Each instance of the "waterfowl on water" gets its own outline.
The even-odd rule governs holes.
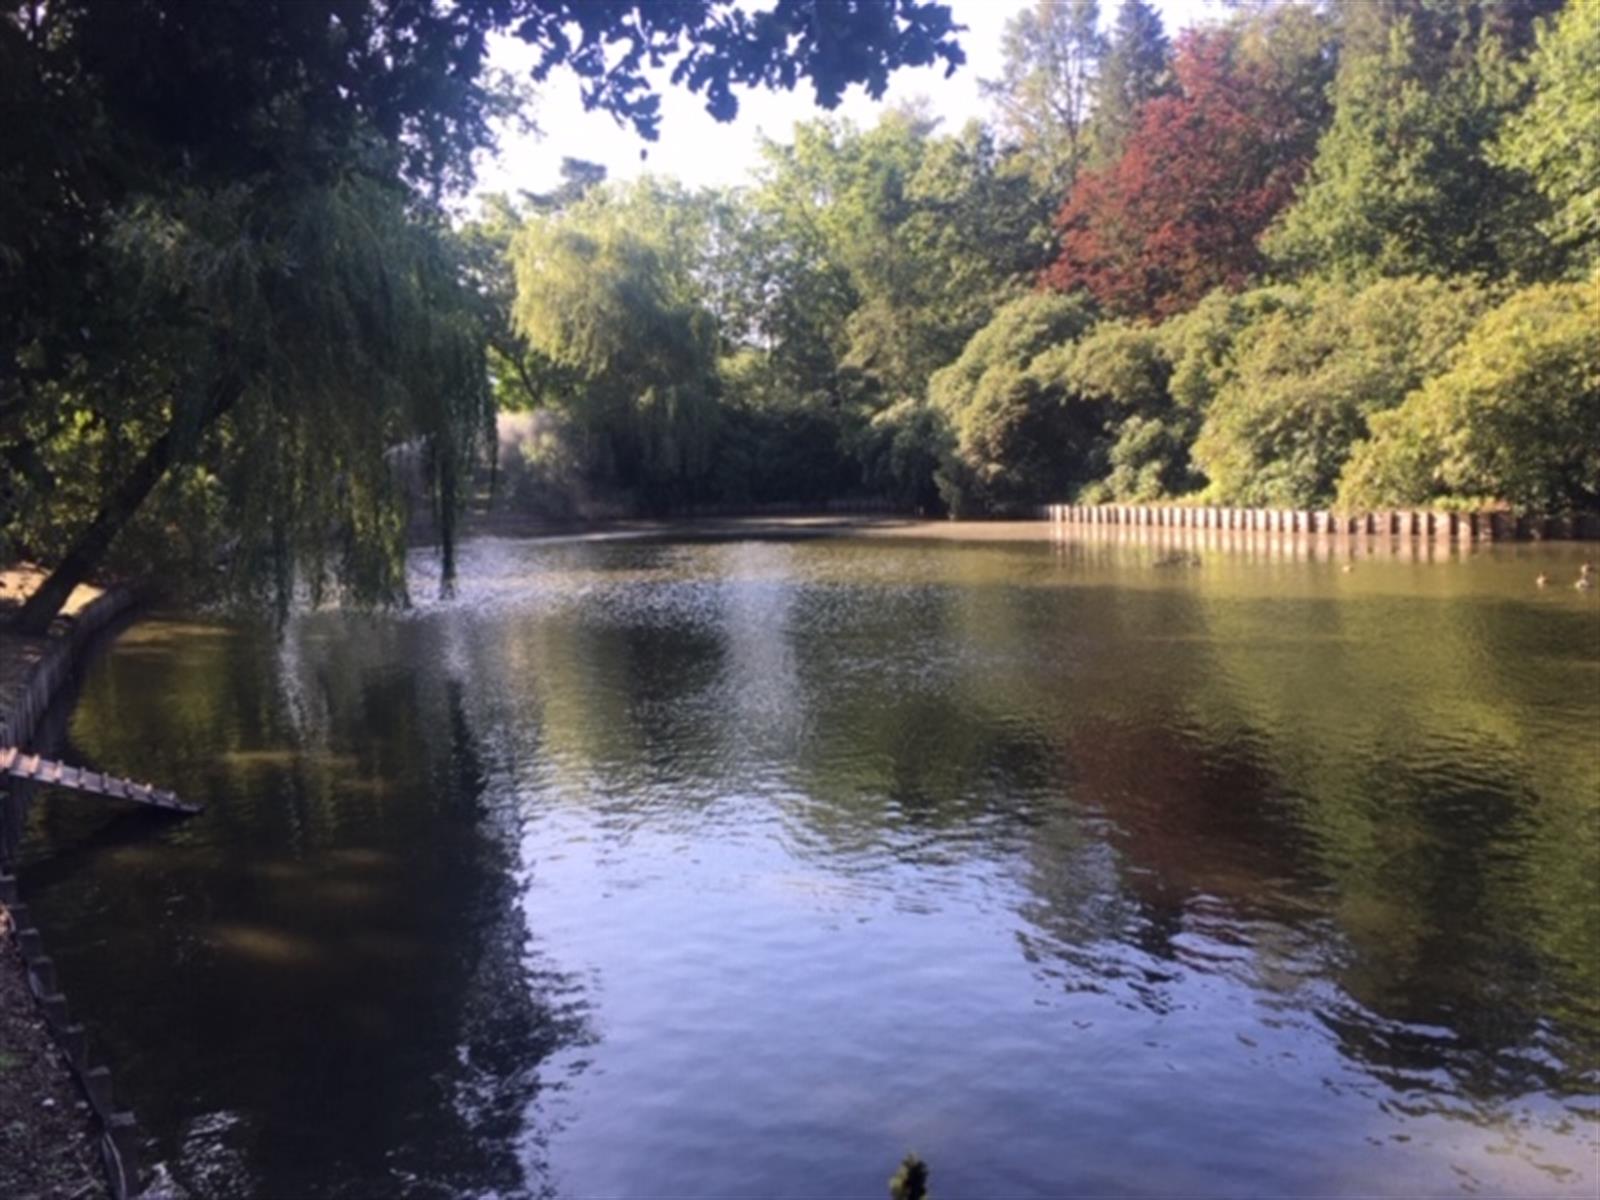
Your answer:
[[[1354,569],[1352,564],[1346,563],[1341,568],[1342,573],[1351,573]]]
[[[1540,588],[1546,587],[1549,581],[1547,574],[1541,572],[1536,578],[1536,586]]]
[[[1582,576],[1575,582],[1574,587],[1579,590],[1589,590],[1592,586],[1592,580],[1587,576]]]

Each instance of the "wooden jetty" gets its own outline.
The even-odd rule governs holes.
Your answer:
[[[192,815],[203,811],[203,806],[183,802],[174,793],[122,778],[71,766],[60,761],[26,753],[15,747],[0,747],[0,776],[9,776],[50,787],[62,787],[85,793],[125,800],[170,812]]]

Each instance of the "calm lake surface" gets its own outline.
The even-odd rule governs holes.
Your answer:
[[[442,602],[419,558],[413,612],[388,616],[315,613],[283,635],[200,617],[162,616],[130,627],[91,668],[66,736],[69,755],[209,802],[206,815],[175,825],[58,793],[36,802],[23,880],[75,1011],[90,1027],[170,1175],[194,1197],[874,1196],[908,1149],[930,1161],[936,1196],[1597,1195],[1600,1170],[1600,601],[1573,590],[1579,547],[1509,547],[1415,561],[1201,550],[1199,565],[1165,566],[1151,543],[1031,538],[471,541],[456,598]]]

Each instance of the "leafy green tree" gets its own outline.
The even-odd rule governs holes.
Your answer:
[[[524,220],[523,206],[508,195],[485,196],[474,219],[460,227],[457,238],[461,251],[466,279],[481,300],[485,321],[488,364],[496,408],[502,411],[525,409],[537,404],[536,363],[531,359],[529,348],[511,324],[510,316],[515,294],[515,283],[509,256],[511,242]]]
[[[1074,404],[1068,374],[1073,343],[1091,324],[1091,314],[1082,300],[1034,293],[1006,304],[968,343],[957,360],[931,377],[927,403],[950,426],[950,448],[937,476],[940,493],[955,514],[1015,511],[1057,496],[1096,473],[1092,457],[1100,432],[1100,414],[1092,407]]]
[[[873,415],[868,435],[876,443],[866,456],[869,466],[867,485],[924,514],[943,511],[948,503],[941,491],[939,473],[954,451],[953,435],[946,417],[923,399],[906,398]]]
[[[849,456],[859,462],[861,483],[926,497],[924,487],[899,472],[922,455],[908,453],[899,418],[914,412],[932,372],[946,364],[1003,299],[1021,289],[1041,259],[1029,235],[1045,212],[1027,179],[1006,170],[991,136],[975,125],[943,137],[923,112],[892,110],[869,130],[827,120],[798,125],[789,144],[768,144],[759,184],[744,200],[749,216],[743,239],[740,318],[746,340],[764,351],[771,370],[770,403],[804,406],[830,415]],[[925,422],[906,427],[927,431]]]
[[[817,122],[797,127],[791,145],[768,147],[766,172],[753,202],[771,217],[772,238],[822,276],[825,294],[833,300],[825,312],[840,365],[865,373],[888,397],[920,395],[930,374],[986,320],[999,296],[1021,284],[1037,259],[1025,239],[1034,217],[1032,194],[1023,182],[1002,172],[992,136],[974,124],[953,136],[935,136],[936,123],[916,109],[889,111],[871,130],[858,130],[847,123]],[[784,336],[790,332],[773,322],[767,325]]]
[[[1526,65],[1525,75],[1533,90],[1527,106],[1507,119],[1491,154],[1497,164],[1525,173],[1551,206],[1543,228],[1579,272],[1600,261],[1600,139],[1594,135],[1600,128],[1600,5],[1576,1],[1539,29],[1537,48]]]
[[[852,274],[863,299],[846,326],[850,345],[844,363],[869,373],[891,399],[921,395],[932,372],[950,360],[959,346],[988,319],[999,299],[1019,289],[1037,259],[1027,236],[1034,222],[1033,192],[1004,172],[992,137],[974,122],[953,137],[923,138],[897,207],[891,192],[877,194],[887,204],[872,214],[881,242],[856,242]]]
[[[1483,316],[1459,344],[1446,369],[1426,381],[1396,409],[1373,416],[1371,438],[1356,447],[1339,480],[1340,501],[1355,508],[1421,504],[1446,499],[1478,505],[1506,503],[1524,511],[1547,513],[1600,509],[1600,339],[1595,336],[1595,313],[1600,310],[1600,275],[1581,283],[1538,285],[1520,291]]]
[[[290,188],[280,195],[198,189],[130,210],[113,223],[99,262],[118,282],[80,317],[91,323],[90,347],[32,386],[5,438],[40,468],[10,481],[19,501],[7,534],[20,549],[55,567],[16,619],[23,631],[42,631],[76,583],[91,575],[160,490],[202,485],[212,497],[213,534],[232,543],[229,580],[246,596],[266,590],[285,606],[298,577],[315,599],[336,583],[363,599],[402,598],[406,500],[390,452],[410,444],[445,522],[444,562],[451,564],[448,517],[489,417],[479,316],[446,237],[408,213],[402,195],[381,183],[357,176],[328,187]],[[146,551],[161,545],[159,531],[147,525],[136,533]],[[171,528],[157,505],[148,516]]]
[[[1405,278],[1379,281],[1361,290],[1337,283],[1278,295],[1275,304],[1237,333],[1192,451],[1194,462],[1209,480],[1208,496],[1223,503],[1304,507],[1331,502],[1341,470],[1354,444],[1366,436],[1372,415],[1398,406],[1408,393],[1441,369],[1485,305],[1484,293],[1468,281]]]
[[[1098,403],[1106,413],[1108,475],[1079,494],[1087,502],[1121,501],[1146,502],[1183,495],[1199,484],[1189,464],[1189,447],[1199,428],[1198,414],[1173,402],[1169,385],[1173,367],[1159,329],[1108,322],[1095,328],[1076,345],[1069,374],[1073,390],[1082,401]]]
[[[1036,184],[1048,195],[1057,199],[1068,192],[1089,152],[1089,126],[1095,79],[1107,45],[1099,30],[1099,0],[1039,0],[1007,21],[1002,40],[1002,67],[999,79],[982,81],[981,91],[995,103],[1000,130],[1028,168]]]
[[[1101,167],[1120,158],[1126,141],[1138,124],[1144,103],[1169,88],[1170,47],[1158,10],[1147,0],[1122,0],[1094,90],[1091,125],[1092,161]]]
[[[1357,278],[1381,275],[1483,273],[1494,277],[1542,268],[1545,247],[1533,232],[1544,207],[1525,177],[1496,165],[1489,151],[1517,99],[1504,40],[1481,22],[1481,37],[1431,20],[1429,6],[1411,3],[1389,12],[1380,44],[1347,46],[1334,90],[1335,114],[1299,196],[1262,241],[1283,269]]]
[[[747,346],[723,358],[718,365],[721,408],[708,488],[715,499],[736,503],[784,501],[815,502],[846,496],[861,490],[860,470],[842,443],[837,420],[827,408],[798,402],[779,386],[765,352]]]
[[[1237,293],[1214,291],[1187,312],[1164,322],[1158,329],[1165,356],[1173,368],[1167,385],[1174,404],[1196,418],[1203,418],[1230,375],[1234,346],[1241,332],[1256,321],[1279,308],[1298,294],[1293,289],[1268,287]]]
[[[717,421],[716,387],[717,332],[696,274],[704,231],[699,209],[680,191],[647,179],[626,189],[601,190],[561,212],[532,217],[516,235],[511,250],[518,287],[512,315],[515,327],[544,367],[538,382],[541,405],[556,408],[599,444],[595,469],[601,477],[639,488],[647,505],[658,508],[672,500],[685,498],[707,469]]]

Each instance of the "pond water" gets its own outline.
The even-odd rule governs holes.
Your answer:
[[[417,608],[389,617],[321,612],[272,631],[171,614],[131,626],[90,669],[67,733],[69,755],[209,802],[203,817],[172,824],[57,793],[36,802],[23,881],[65,983],[171,1176],[194,1197],[881,1196],[900,1156],[918,1151],[940,1196],[1596,1195],[1600,1172],[1600,602],[1572,589],[1580,548],[1553,546],[1343,559],[1260,548],[1168,564],[1154,543],[1050,539],[1035,525],[1016,538],[470,541],[455,598],[435,600],[428,560],[415,563]]]

